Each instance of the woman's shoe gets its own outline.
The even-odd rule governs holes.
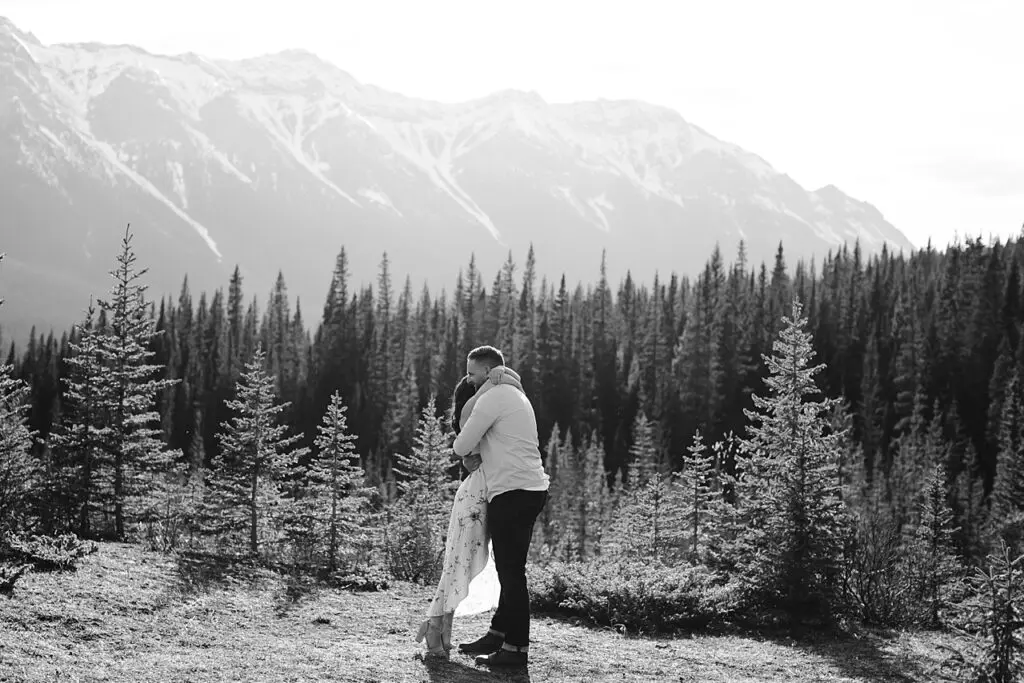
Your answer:
[[[454,612],[450,612],[443,615],[441,626],[441,640],[442,646],[446,652],[450,652],[452,649],[451,637],[454,614]]]
[[[445,648],[442,617],[431,617],[423,621],[416,637],[416,642],[421,642],[425,639],[427,648],[426,655],[433,657],[449,658],[450,654],[450,644]]]

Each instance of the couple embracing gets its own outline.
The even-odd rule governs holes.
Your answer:
[[[476,663],[492,666],[526,666],[528,659],[530,608],[525,570],[534,524],[547,500],[549,480],[542,463],[534,409],[524,393],[518,374],[506,366],[501,351],[485,345],[468,353],[467,375],[460,380],[453,395],[453,428],[457,435],[452,449],[469,472],[456,493],[450,518],[442,576],[416,641],[426,640],[427,656],[448,657],[451,647],[451,629],[456,608],[470,593],[470,583],[482,573],[489,559],[488,544],[493,545],[493,560],[501,590],[488,632],[476,641],[459,644],[461,654],[476,655]]]

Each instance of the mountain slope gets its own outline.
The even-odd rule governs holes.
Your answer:
[[[248,293],[263,297],[279,269],[307,305],[320,306],[338,248],[349,250],[354,282],[373,282],[382,252],[388,252],[393,272],[451,290],[456,274],[474,252],[487,278],[509,253],[521,264],[530,243],[536,246],[539,270],[553,278],[564,272],[571,283],[595,277],[602,249],[608,249],[610,275],[695,272],[717,241],[728,255],[743,238],[753,259],[770,259],[782,239],[791,261],[858,238],[867,253],[885,244],[910,250],[910,243],[872,207],[829,187],[810,193],[752,153],[718,140],[669,109],[623,100],[550,105],[534,94],[509,91],[455,105],[412,99],[365,84],[307,52],[296,50],[236,62],[208,60],[195,55],[159,56],[134,47],[87,44],[46,46],[0,17],[0,248],[8,252],[11,264],[0,273],[0,291],[10,304],[0,323],[22,330],[30,323],[64,326],[87,304],[89,291],[103,291],[117,241],[129,221],[137,233],[140,258],[151,267],[152,293],[175,292],[187,271],[194,289],[222,286],[236,263],[243,267]]]

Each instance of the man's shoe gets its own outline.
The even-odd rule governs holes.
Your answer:
[[[498,651],[501,647],[504,641],[504,637],[492,633],[488,633],[476,641],[468,643],[461,643],[458,647],[460,653],[468,655],[487,655]]]
[[[528,652],[515,652],[504,649],[500,649],[488,655],[476,657],[475,663],[479,665],[506,667],[526,667],[528,664]]]

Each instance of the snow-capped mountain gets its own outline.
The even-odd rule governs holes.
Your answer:
[[[159,56],[131,46],[84,44],[46,46],[0,17],[0,249],[9,254],[0,270],[0,294],[7,299],[0,324],[22,328],[31,322],[64,327],[87,305],[89,292],[104,293],[119,238],[128,222],[136,233],[140,259],[149,266],[152,294],[175,292],[187,271],[194,290],[222,286],[236,263],[245,272],[247,293],[263,299],[278,270],[314,312],[322,303],[338,248],[348,248],[354,284],[375,278],[382,252],[388,253],[395,275],[450,288],[473,252],[488,279],[510,252],[520,265],[533,242],[542,274],[592,282],[606,248],[611,277],[696,272],[717,241],[729,259],[742,238],[754,260],[771,259],[781,239],[791,261],[857,239],[868,253],[887,243],[898,250],[912,246],[876,209],[829,186],[810,193],[756,155],[717,139],[668,109],[631,100],[551,104],[532,93],[507,91],[453,105],[409,98],[365,84],[307,51],[295,50],[239,61],[210,60],[196,55]]]

